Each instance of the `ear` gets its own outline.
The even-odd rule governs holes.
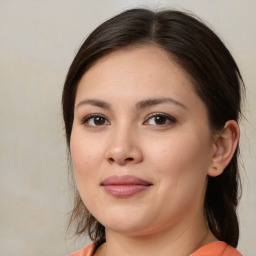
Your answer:
[[[232,120],[229,120],[225,125],[223,130],[215,136],[214,141],[214,151],[213,153],[211,165],[208,171],[208,175],[214,177],[220,175],[225,169],[231,160],[235,151],[237,147],[240,135],[240,130],[238,125],[236,121]]]

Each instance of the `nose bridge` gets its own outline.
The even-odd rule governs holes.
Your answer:
[[[133,162],[134,163],[140,162],[142,159],[142,153],[138,141],[137,131],[137,127],[130,122],[126,118],[116,124],[112,129],[111,134],[109,138],[109,143],[107,151],[107,160],[111,163],[116,163],[122,165]]]

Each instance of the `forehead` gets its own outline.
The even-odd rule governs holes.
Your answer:
[[[194,87],[185,71],[175,62],[173,57],[165,51],[158,47],[150,45],[150,46],[131,47],[112,52],[109,54],[99,59],[83,76],[78,85],[78,96],[81,87],[89,93],[96,92],[106,92],[112,89],[118,92],[128,88],[133,90],[133,92],[144,90],[151,90],[159,91],[168,89],[177,90],[179,86],[182,91],[183,87],[187,87],[186,89],[190,91],[194,91]]]

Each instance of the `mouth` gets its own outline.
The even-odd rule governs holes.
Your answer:
[[[111,176],[104,180],[101,184],[101,185],[107,193],[115,197],[124,198],[130,197],[142,192],[150,188],[153,184],[147,181],[134,176],[126,175],[122,176]]]

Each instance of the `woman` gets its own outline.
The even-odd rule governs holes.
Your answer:
[[[239,70],[232,56],[217,36],[197,18],[179,11],[165,11],[155,12],[144,9],[133,9],[118,15],[99,26],[85,41],[78,52],[69,70],[64,87],[63,96],[63,112],[68,146],[71,154],[78,191],[70,223],[76,223],[76,235],[88,233],[94,243],[71,255],[75,256],[82,255],[110,256],[121,255],[177,255],[241,255],[235,248],[238,242],[239,230],[236,209],[238,202],[239,175],[237,161],[239,134],[239,122],[241,93],[243,84]]]

